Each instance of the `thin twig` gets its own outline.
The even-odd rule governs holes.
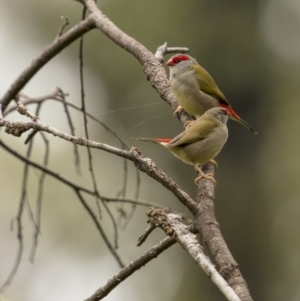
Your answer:
[[[41,212],[42,200],[44,184],[46,173],[42,172],[39,178],[39,182],[38,189],[36,205],[36,219],[34,224],[35,226],[34,237],[30,254],[29,258],[31,262],[33,262],[38,243],[38,239],[40,232]],[[41,136],[45,144],[45,153],[43,163],[44,167],[48,165],[49,155],[49,142],[44,133],[42,132],[41,131]],[[35,114],[37,116],[39,116],[42,105],[40,102],[37,106]]]
[[[67,96],[60,88],[56,87],[51,93],[37,98],[32,98],[26,95],[22,92],[18,93],[24,100],[22,98],[22,104],[25,106],[32,104],[38,104],[47,100],[54,100],[62,103],[78,111],[81,111],[81,108],[73,104],[62,99],[62,95],[59,93],[61,93],[65,96]],[[87,112],[86,111],[87,116],[101,126],[109,133],[111,134],[114,139],[118,142],[123,149],[129,149],[129,148],[121,138],[104,123],[102,122],[91,114]],[[16,110],[18,106],[17,105],[13,105],[6,109],[4,116],[6,116]],[[72,130],[71,133],[73,135]]]
[[[79,51],[80,73],[79,71],[80,76],[81,98],[81,107],[84,119],[84,125],[85,135],[87,139],[89,139],[88,124],[87,113],[86,115],[85,94],[84,79],[83,70],[83,43],[84,39],[83,36],[80,39],[79,47]],[[101,210],[100,203],[101,197],[100,199],[95,175],[92,154],[91,150],[88,146],[87,151],[88,155],[89,169],[91,176],[94,189],[96,198],[96,204],[99,214],[99,218],[101,218]],[[115,248],[118,249],[118,231],[115,219],[112,213],[106,203],[102,203],[112,222],[114,231],[114,236]],[[87,9],[84,5],[82,15],[82,19],[84,21]]]
[[[17,235],[19,246],[15,261],[11,271],[8,276],[4,283],[0,288],[0,291],[4,290],[6,287],[10,285],[16,274],[22,257],[23,251],[23,233],[22,218],[24,207],[27,197],[27,185],[29,178],[28,174],[29,170],[29,164],[25,163],[23,174],[23,180],[22,184],[21,195],[18,212],[16,217],[17,227]],[[33,141],[31,141],[28,147],[26,157],[30,158],[32,151],[33,145]],[[27,116],[31,118],[32,114],[28,113]]]
[[[164,100],[170,105],[173,111],[177,108],[177,104],[171,91],[170,90],[170,85],[166,78],[166,74],[161,65],[152,53],[137,41],[122,31],[101,12],[93,0],[83,0],[88,9],[93,17],[96,27],[118,45],[133,55],[141,64],[146,75],[151,84],[161,97]],[[239,286],[244,291],[238,293],[240,297],[241,295],[246,296],[246,299],[240,298],[244,300],[252,300],[246,285]],[[182,122],[186,122],[190,117],[181,113],[178,117]],[[197,220],[201,212],[194,211],[191,207],[191,210]],[[210,188],[208,191],[210,195],[214,193],[214,188]],[[227,263],[224,259],[223,264],[225,271]],[[212,241],[215,233],[211,232]],[[238,283],[240,277],[236,278],[236,283]],[[239,270],[235,266],[234,270]],[[202,230],[199,226],[198,230]]]
[[[163,63],[164,61],[164,57],[166,54],[173,53],[185,53],[189,52],[189,48],[185,47],[169,47],[167,46],[167,42],[164,43],[164,44],[158,47],[155,53],[155,56],[160,63]]]
[[[83,66],[83,43],[84,39],[82,35],[79,40],[79,74],[80,80],[81,110],[83,114],[84,122],[84,129],[86,138],[89,139],[88,124],[87,116],[86,112],[84,83]],[[101,217],[101,210],[99,202],[99,195],[97,187],[95,175],[93,167],[91,149],[87,147],[88,158],[89,170],[91,174],[92,181],[95,193],[96,200],[96,204],[99,214],[100,219]],[[82,20],[86,19],[85,18],[86,13],[87,9],[84,5],[82,15]],[[110,215],[111,217],[111,213],[109,211]],[[114,229],[116,228],[114,225]]]
[[[10,153],[17,158],[35,168],[63,183],[73,189],[84,192],[90,195],[94,196],[94,191],[79,186],[64,178],[58,174],[53,172],[53,171],[37,163],[32,161],[25,157],[19,154],[14,150],[8,146],[2,141],[0,139],[0,146],[1,146]],[[143,206],[160,207],[160,205],[158,204],[154,204],[154,203],[141,200],[132,199],[126,198],[117,198],[105,196],[101,195],[101,197],[104,201],[111,202],[119,202],[132,203],[134,204]]]
[[[75,135],[75,127],[74,127],[70,112],[69,111],[68,105],[66,101],[65,93],[59,88],[57,88],[58,92],[57,95],[60,97],[59,101],[61,101],[63,105],[67,118],[70,130],[72,135]],[[75,167],[78,175],[81,175],[80,162],[80,158],[78,150],[78,146],[75,144],[73,144],[74,150]],[[55,100],[57,100],[56,98]]]
[[[171,90],[170,84],[167,78],[165,70],[161,64],[154,55],[147,48],[130,36],[125,33],[119,28],[105,15],[98,8],[94,0],[83,0],[83,1],[90,12],[90,16],[94,21],[95,26],[119,46],[133,55],[140,63],[146,76],[152,87],[156,90],[160,97],[170,105],[173,111],[177,110],[178,104]],[[191,120],[191,117],[183,111],[177,117],[185,124],[187,120]]]
[[[164,251],[173,245],[176,241],[174,238],[168,237],[150,249],[144,254],[132,262],[127,266],[120,271],[120,272],[110,279],[108,281],[105,285],[101,287],[90,297],[84,300],[87,301],[97,301],[102,299],[106,296],[116,287],[122,282],[135,272],[145,265]]]
[[[62,17],[62,18],[64,21],[55,39],[56,40],[61,37],[63,33],[65,28],[69,25],[69,21],[67,17],[66,18]]]
[[[65,48],[74,41],[84,34],[91,30],[95,27],[94,22],[90,16],[83,21],[79,23],[72,28],[51,44],[45,48],[45,49],[38,57],[34,59],[28,67],[22,72],[7,91],[0,101],[0,119],[2,111],[2,115],[8,105],[17,95],[20,91],[38,71],[54,57]]]
[[[104,200],[109,203],[110,202],[111,202],[130,203],[135,205],[139,205],[149,207],[162,207],[160,206],[162,205],[151,202],[145,201],[139,199],[135,199],[120,197],[107,197],[101,196],[102,200]]]
[[[38,243],[38,239],[40,232],[41,217],[42,203],[43,192],[45,179],[47,174],[43,171],[39,177],[38,190],[36,204],[36,212],[35,216],[36,222],[36,230],[35,228],[34,236],[29,258],[32,263],[33,263]],[[48,164],[49,156],[50,152],[49,147],[49,142],[46,136],[43,132],[41,132],[41,136],[45,144],[45,152],[44,157],[43,166],[47,166]]]
[[[101,236],[104,241],[110,252],[115,258],[121,268],[122,268],[125,266],[120,257],[115,250],[115,249],[110,242],[95,214],[94,214],[92,210],[84,199],[80,192],[80,191],[75,189],[75,192],[79,199],[82,204],[92,219],[98,230]]]
[[[150,224],[145,231],[141,236],[139,236],[137,244],[137,246],[140,246],[145,242],[149,235],[153,232],[156,227],[152,224]]]
[[[17,152],[4,143],[1,139],[0,142],[0,146],[14,156],[23,162],[27,163],[32,166],[53,177],[57,180],[64,184],[73,189],[78,189],[76,190],[81,191],[93,196],[94,196],[94,192],[84,187],[82,187],[72,182],[49,169],[35,162],[34,162],[27,158],[21,155]]]
[[[142,157],[140,151],[134,148],[129,151],[117,148],[103,143],[97,142],[81,137],[76,137],[60,131],[52,127],[45,125],[41,123],[25,122],[12,122],[2,119],[0,122],[0,127],[5,126],[6,127],[5,131],[16,136],[20,136],[24,132],[32,128],[42,131],[46,132],[70,142],[89,147],[103,150],[110,153],[127,159],[133,162],[139,170],[146,173],[151,177],[155,179],[174,194],[178,199],[182,203],[193,212],[195,208],[195,204],[193,200],[189,197],[187,193],[180,189],[178,185],[161,170],[157,168],[155,164],[151,159]],[[3,144],[0,140],[0,145]]]

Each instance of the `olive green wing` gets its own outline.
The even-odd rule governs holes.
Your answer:
[[[199,88],[205,93],[215,97],[221,102],[229,106],[231,106],[230,105],[224,94],[223,94],[217,86],[214,80],[208,72],[202,67],[198,64],[190,67],[195,71],[195,76],[199,84]]]
[[[217,122],[210,118],[200,118],[190,125],[190,127],[188,128],[183,132],[178,135],[169,142],[170,147],[171,146],[181,146],[199,141],[200,141],[204,139],[210,135],[217,126]]]

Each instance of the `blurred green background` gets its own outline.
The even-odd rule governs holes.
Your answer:
[[[254,300],[277,301],[300,301],[300,240],[299,236],[300,202],[299,114],[300,60],[300,2],[296,0],[232,1],[211,0],[163,1],[114,0],[98,2],[99,7],[118,26],[152,51],[165,42],[170,46],[190,47],[190,53],[209,71],[236,111],[259,132],[256,136],[237,123],[229,121],[229,139],[218,159],[219,167],[216,171],[216,213],[224,236],[248,284]],[[23,224],[25,248],[20,268],[12,284],[1,296],[1,300],[84,300],[118,271],[118,266],[109,253],[91,221],[72,191],[47,176],[43,202],[41,233],[36,258],[33,266],[28,260],[34,230],[25,210]],[[128,145],[138,147],[144,155],[149,157],[194,198],[196,191],[193,168],[184,164],[159,147],[131,140],[131,136],[154,137],[173,137],[182,130],[182,126],[148,83],[139,63],[128,53],[114,44],[97,29],[85,36],[84,52],[87,110],[111,127]],[[1,9],[0,46],[0,91],[2,95],[17,76],[55,37],[62,23],[61,16],[68,17],[72,26],[81,18],[82,8],[76,1],[0,0]],[[175,246],[136,273],[111,293],[105,300],[225,300],[202,271],[180,247]],[[0,283],[4,282],[12,267],[17,250],[16,226],[10,231],[11,220],[17,213],[21,192],[23,164],[0,148],[0,185],[1,191],[0,214]],[[57,85],[70,95],[67,100],[80,106],[78,47],[78,41],[61,53],[36,75],[23,91],[32,97],[47,94]],[[128,264],[165,236],[157,229],[141,248],[135,246],[138,237],[147,226],[145,212],[147,208],[137,208],[131,221],[125,230],[119,230],[119,254]],[[80,148],[83,177],[77,176],[73,162],[71,144],[49,136],[51,143],[50,167],[63,176],[92,190],[92,184],[88,170],[86,149]],[[122,160],[104,152],[93,150],[98,188],[103,195],[116,196],[122,187]],[[140,198],[171,207],[176,211],[187,212],[172,195],[144,174],[142,178]],[[62,105],[49,101],[44,107],[41,116],[42,122],[69,132]],[[114,139],[93,122],[89,122],[90,137],[95,140],[118,146]],[[28,200],[34,211],[37,189],[38,170],[30,169]],[[20,153],[25,154],[24,137],[20,139],[7,135],[1,130],[1,138]],[[41,139],[37,137],[32,159],[41,163],[44,147]],[[128,197],[134,197],[136,175],[134,168],[130,162]],[[78,137],[84,135],[82,116],[72,111]],[[112,223],[104,211],[102,225],[112,238]],[[7,119],[21,120],[17,114],[10,114]],[[117,218],[117,207],[111,203],[110,207]],[[86,198],[93,207],[94,198]],[[125,205],[126,212],[130,212],[130,205]]]

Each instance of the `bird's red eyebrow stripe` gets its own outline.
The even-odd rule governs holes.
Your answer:
[[[188,56],[184,55],[178,55],[174,57],[173,58],[174,63],[175,62],[179,60],[189,60],[190,58]]]
[[[182,61],[184,61],[191,60],[189,59],[191,58],[186,55],[179,55],[181,54],[174,56],[170,58],[166,64],[166,65],[171,66],[173,66],[178,63]]]

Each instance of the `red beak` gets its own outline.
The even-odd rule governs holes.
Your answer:
[[[172,59],[169,59],[166,64],[168,66],[174,66],[175,65]]]

